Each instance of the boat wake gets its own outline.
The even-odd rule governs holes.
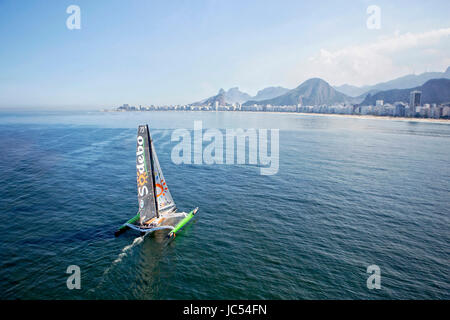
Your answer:
[[[131,244],[124,247],[121,252],[116,259],[112,262],[113,265],[118,263],[122,261],[123,257],[125,257],[130,249],[139,244],[142,242],[145,236],[144,234],[143,236],[142,236],[135,238]],[[110,268],[106,269],[109,270]]]
[[[108,274],[113,267],[122,261],[123,258],[129,253],[132,248],[138,245],[144,241],[145,235],[142,235],[142,236],[135,238],[132,243],[128,245],[123,248],[122,249],[118,256],[111,264],[108,268],[106,268],[100,281],[96,288],[89,290],[93,293],[99,288],[102,286]]]

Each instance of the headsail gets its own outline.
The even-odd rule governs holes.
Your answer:
[[[158,212],[173,210],[176,206],[169,190],[167,183],[164,178],[158,159],[153,143],[151,145],[154,165],[155,187],[155,192],[158,205]]]
[[[147,125],[141,125],[138,127],[137,144],[136,161],[137,177],[138,197],[140,220],[140,224],[154,217],[158,216],[158,212],[155,199],[155,184],[153,172],[153,165],[150,133]]]

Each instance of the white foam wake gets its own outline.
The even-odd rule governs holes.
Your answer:
[[[88,290],[91,292],[95,292],[99,287],[101,287],[105,280],[106,275],[107,275],[112,268],[113,266],[122,261],[122,260],[128,253],[133,247],[141,243],[144,239],[145,235],[143,235],[143,236],[135,238],[131,244],[126,246],[123,248],[118,256],[104,272],[102,277],[99,283],[95,289]]]
[[[128,251],[135,246],[139,244],[143,241],[144,237],[145,236],[143,236],[135,238],[131,244],[124,247],[121,252],[118,256],[118,258],[113,261],[113,264],[119,263],[127,254],[127,250]]]
[[[142,242],[145,236],[144,234],[143,236],[135,238],[131,244],[124,247],[121,251],[118,256],[104,272],[103,275],[103,280],[105,276],[106,276],[113,266],[122,261],[122,260],[127,254],[130,249],[139,244]]]

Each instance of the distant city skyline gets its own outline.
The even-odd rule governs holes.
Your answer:
[[[292,89],[309,78],[318,77],[335,86],[346,84],[359,86],[375,84],[408,74],[435,71],[443,72],[450,64],[450,24],[448,20],[450,1],[362,1],[343,2],[327,1],[315,3],[302,3],[298,1],[191,1],[187,2],[139,1],[128,2],[116,1],[34,1],[20,2],[7,0],[0,2],[0,107],[82,108],[95,109],[128,103],[132,105],[147,104],[188,104],[216,94],[220,88],[237,87],[253,96],[257,91],[270,86],[281,86]],[[68,30],[66,8],[76,4],[81,10],[81,29]],[[366,22],[371,15],[366,9],[375,4],[380,10],[380,29],[369,29]]]

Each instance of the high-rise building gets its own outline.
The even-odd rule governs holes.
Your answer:
[[[401,102],[398,102],[394,104],[394,116],[403,117],[406,115],[406,105]]]
[[[416,107],[421,105],[421,91],[411,91],[410,94],[410,101],[409,105],[410,109],[410,116],[415,116],[416,111]]]

